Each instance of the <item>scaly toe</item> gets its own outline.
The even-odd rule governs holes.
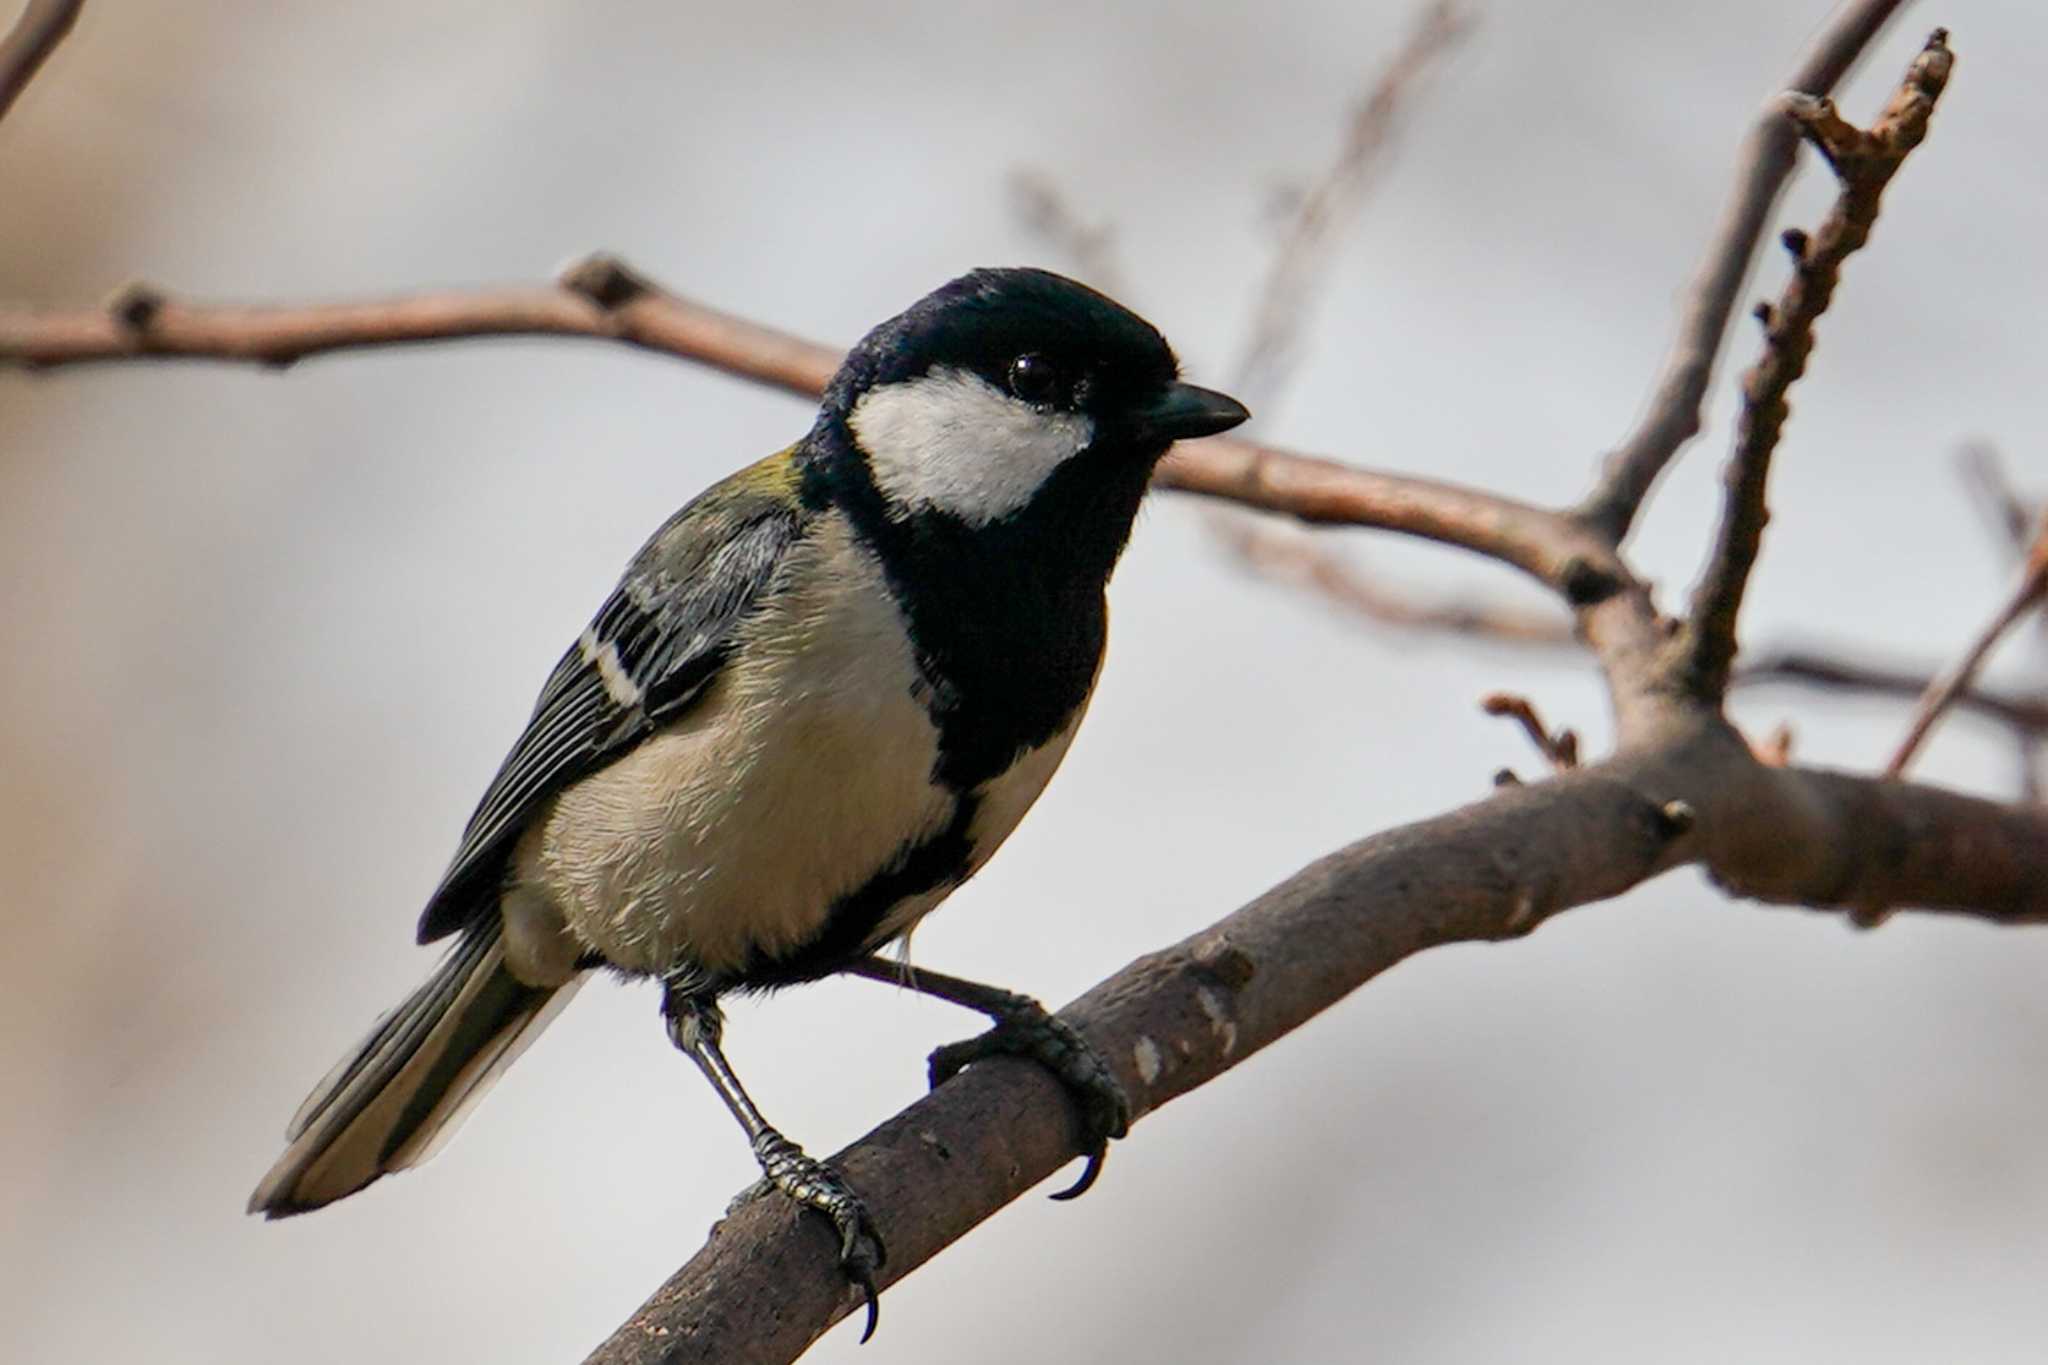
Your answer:
[[[835,1170],[771,1131],[754,1144],[766,1182],[798,1204],[830,1219],[840,1239],[839,1266],[848,1281],[862,1292],[867,1316],[861,1342],[871,1339],[878,1323],[878,1290],[874,1278],[886,1261],[886,1249],[862,1200]]]
[[[1125,1137],[1133,1114],[1129,1097],[1095,1048],[1076,1029],[1029,1000],[986,1032],[974,1038],[942,1046],[931,1054],[928,1069],[934,1088],[976,1060],[999,1055],[1015,1055],[1035,1060],[1052,1072],[1080,1106],[1083,1124],[1090,1141],[1086,1148],[1087,1164],[1076,1184],[1053,1198],[1073,1199],[1091,1187],[1100,1171],[1108,1140]]]

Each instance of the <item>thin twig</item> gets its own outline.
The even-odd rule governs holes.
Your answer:
[[[2010,480],[1994,446],[1984,441],[1971,441],[1958,452],[1957,465],[1963,481],[2001,541],[2017,554],[2024,555],[2032,538],[2036,521],[2035,511]]]
[[[1738,670],[1731,685],[1741,688],[1790,684],[1910,701],[1923,696],[1938,680],[1930,671],[1898,665],[1851,660],[1812,650],[1788,650],[1762,656]],[[1959,692],[1952,704],[2020,735],[2048,737],[2048,694],[2020,694],[1990,690],[1973,684]]]
[[[1679,661],[1683,683],[1707,701],[1723,697],[1736,650],[1736,621],[1768,516],[1765,500],[1771,458],[1789,412],[1787,393],[1804,371],[1814,340],[1813,325],[1829,306],[1844,260],[1865,244],[1877,216],[1882,192],[1906,157],[1925,138],[1930,116],[1954,64],[1944,30],[1936,30],[1912,63],[1897,93],[1869,132],[1846,123],[1828,100],[1797,93],[1784,97],[1786,115],[1829,161],[1839,181],[1841,193],[1812,237],[1794,228],[1781,239],[1796,267],[1777,304],[1758,306],[1766,342],[1764,354],[1745,376],[1735,447],[1726,472],[1727,495],[1722,523],[1708,567],[1694,594]]]
[[[4,119],[15,102],[50,56],[71,30],[83,6],[83,0],[28,0],[15,25],[0,42],[0,119]]]
[[[1479,705],[1487,715],[1515,719],[1532,744],[1556,772],[1571,771],[1579,766],[1578,737],[1572,729],[1562,728],[1554,732],[1548,729],[1532,702],[1524,695],[1496,691],[1483,697]]]
[[[1673,347],[1658,378],[1640,423],[1606,459],[1599,483],[1581,506],[1581,516],[1615,542],[1624,539],[1657,477],[1678,451],[1701,430],[1703,406],[1723,339],[1773,209],[1795,165],[1798,138],[1775,102],[1759,117],[1742,147],[1735,189],[1691,287]],[[1844,4],[1815,40],[1784,88],[1817,96],[1831,93],[1906,0],[1856,0]]]
[[[1029,167],[1012,173],[1009,184],[1011,200],[1022,225],[1067,259],[1080,279],[1103,292],[1125,298],[1125,283],[1115,246],[1116,228],[1108,222],[1089,222],[1075,209],[1051,174]]]
[[[1992,526],[1994,533],[2016,559],[2025,562],[2037,522],[2048,515],[2048,505],[2037,510],[2030,499],[2021,493],[2009,477],[1995,447],[1985,440],[1968,443],[1958,455],[1962,476]],[[2021,799],[2031,804],[2041,799],[2041,762],[2045,746],[2041,732],[2015,728],[2012,732]],[[2043,642],[2048,642],[2048,612],[2033,613],[2035,662],[2038,669]]]
[[[601,254],[568,267],[554,287],[518,286],[494,290],[435,292],[366,302],[258,307],[187,304],[146,283],[126,285],[100,309],[50,310],[0,308],[0,363],[34,369],[119,360],[202,359],[286,366],[301,360],[353,349],[486,337],[575,337],[623,343],[703,363],[735,375],[813,397],[824,387],[842,353],[667,293]]]
[[[1942,715],[1968,689],[1995,645],[2021,618],[2048,600],[2048,518],[2043,518],[2019,581],[2003,605],[1952,667],[1931,683],[1919,700],[1907,732],[1884,771],[1887,777],[1898,778],[1902,773]]]
[[[1471,16],[1451,0],[1432,0],[1421,10],[1409,35],[1387,63],[1353,113],[1336,157],[1301,199],[1281,237],[1258,297],[1244,348],[1231,376],[1230,390],[1257,411],[1270,406],[1294,366],[1320,282],[1346,229],[1356,218],[1376,170],[1382,165],[1404,108],[1437,59],[1452,49],[1471,27]]]
[[[1419,11],[1409,36],[1387,62],[1353,112],[1335,158],[1309,190],[1301,194],[1277,243],[1270,267],[1256,300],[1245,344],[1227,387],[1256,412],[1269,409],[1291,376],[1320,282],[1336,255],[1336,244],[1357,216],[1376,169],[1385,161],[1401,113],[1436,58],[1450,50],[1470,28],[1470,16],[1450,0],[1432,0]],[[1331,548],[1307,546],[1297,528],[1265,527],[1266,518],[1239,508],[1217,507],[1203,518],[1208,533],[1253,571],[1280,576],[1347,609],[1384,622],[1396,621],[1405,605],[1376,590]],[[1519,624],[1545,630],[1550,624],[1532,619]]]
[[[1763,740],[1751,744],[1752,752],[1758,762],[1766,767],[1783,768],[1790,766],[1795,742],[1794,732],[1789,722],[1779,722]]]
[[[1220,545],[1258,576],[1307,590],[1318,600],[1381,626],[1467,635],[1519,644],[1561,647],[1575,643],[1569,619],[1557,612],[1524,611],[1498,602],[1416,601],[1385,587],[1360,570],[1353,560],[1299,527],[1276,522],[1269,516],[1241,515],[1212,518],[1210,528]]]

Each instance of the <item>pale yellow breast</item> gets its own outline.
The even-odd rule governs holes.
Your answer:
[[[513,862],[515,883],[554,910],[575,938],[627,969],[660,972],[686,960],[716,973],[737,969],[753,952],[782,953],[811,939],[833,901],[853,890],[904,847],[937,833],[952,815],[952,798],[932,783],[938,735],[917,695],[919,674],[878,563],[841,522],[830,524],[792,551],[773,599],[748,627],[731,664],[684,719],[558,795],[519,843]]]

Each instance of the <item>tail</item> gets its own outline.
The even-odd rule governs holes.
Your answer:
[[[558,987],[533,987],[516,980],[504,966],[497,916],[467,930],[431,978],[398,1007],[379,1019],[361,1045],[322,1080],[291,1120],[286,1135],[290,1145],[252,1194],[248,1210],[273,1219],[309,1211],[351,1194],[385,1174],[417,1164],[439,1150],[488,1087],[568,1001],[582,977]]]

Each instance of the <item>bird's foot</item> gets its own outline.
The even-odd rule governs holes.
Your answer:
[[[835,1169],[811,1157],[771,1128],[754,1141],[754,1151],[765,1176],[761,1186],[778,1190],[800,1206],[818,1212],[830,1220],[840,1239],[839,1266],[848,1281],[861,1291],[868,1316],[861,1339],[863,1344],[873,1336],[878,1320],[878,1293],[874,1277],[886,1261],[886,1250],[862,1200]]]
[[[1084,1171],[1071,1187],[1052,1196],[1056,1200],[1072,1199],[1088,1191],[1100,1173],[1108,1141],[1127,1135],[1132,1115],[1131,1100],[1098,1051],[1079,1032],[1028,997],[1008,994],[994,1027],[979,1036],[939,1048],[931,1054],[929,1065],[930,1084],[936,1087],[976,1060],[996,1055],[1015,1055],[1035,1060],[1052,1072],[1078,1104],[1088,1139]]]

